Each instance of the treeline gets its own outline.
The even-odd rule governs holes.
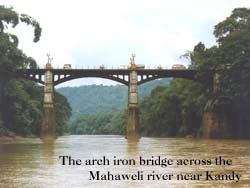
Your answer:
[[[215,26],[214,33],[218,43],[214,46],[208,48],[201,42],[196,45],[192,51],[188,51],[182,56],[189,59],[192,66],[196,68],[199,72],[198,76],[202,83],[181,79],[173,79],[168,87],[158,87],[152,91],[151,95],[140,102],[140,114],[141,134],[148,136],[202,136],[212,138],[250,138],[250,45],[250,9],[246,8],[236,8],[229,17]],[[101,122],[102,114],[91,116],[92,122],[87,122],[88,117],[80,117],[73,120],[71,132],[75,134],[103,133],[107,134],[120,133],[124,133],[126,125],[126,110],[113,115],[104,115],[106,120]],[[217,74],[214,80],[210,79],[207,70],[215,70]],[[94,122],[100,122],[101,130],[96,131],[99,125]],[[93,128],[91,131],[86,130],[89,126]]]
[[[126,116],[126,112],[124,111],[120,111],[116,112],[103,112],[95,114],[86,114],[78,116],[77,116],[71,120],[70,125],[70,133],[73,134],[105,134],[124,135],[125,133],[125,127],[127,119]]]
[[[35,60],[23,53],[21,49],[18,48],[18,37],[12,34],[5,32],[5,29],[9,26],[15,27],[19,22],[23,22],[34,27],[34,37],[33,41],[36,42],[39,40],[41,32],[41,27],[37,21],[27,15],[22,14],[20,15],[11,8],[7,8],[3,6],[0,6],[0,78],[0,136],[4,135],[9,136],[19,135],[24,136],[40,136],[40,128],[42,124],[43,114],[43,88],[32,82],[15,78],[15,72],[17,69],[28,68],[38,68]],[[63,133],[68,132],[68,119],[71,114],[71,109],[65,97],[56,92],[55,95],[55,101],[56,117],[57,129],[56,131],[58,135],[62,135]]]
[[[151,95],[141,102],[140,107],[140,115],[141,129],[142,135],[149,136],[168,136],[172,137],[177,136],[188,136],[186,135],[198,136],[200,129],[202,117],[204,106],[207,101],[207,97],[204,93],[203,86],[200,84],[189,80],[181,79],[175,79],[170,83],[169,87],[159,87],[154,90]]]
[[[75,116],[89,114],[94,114],[102,112],[113,112],[121,110],[127,106],[128,92],[128,87],[124,85],[105,86],[103,85],[84,85],[86,86],[74,87],[67,87],[59,88],[56,90],[62,94],[62,95],[66,96],[72,108],[72,117],[74,118]],[[146,96],[150,95],[152,89],[158,86],[165,86],[169,84],[171,79],[167,78],[163,78],[165,79],[156,80],[149,82],[139,86],[139,90],[138,95],[139,99],[143,99]]]
[[[204,105],[206,104],[207,98],[203,93],[203,88],[201,84],[189,80],[179,79],[173,79],[169,86],[158,86],[152,91],[150,95],[141,100],[139,104],[140,120],[140,130],[141,136],[185,136],[187,135],[198,136],[200,129]],[[100,113],[89,115],[83,115],[77,116],[71,120],[70,130],[71,134],[118,134],[123,135],[126,133],[127,117],[127,110],[125,109],[118,112],[104,113]]]
[[[29,81],[14,79],[10,79],[12,80],[6,82],[3,91],[3,95],[2,97],[3,101],[1,106],[2,110],[2,121],[3,119],[5,130],[2,125],[2,130],[0,131],[0,135],[13,135],[13,133],[17,135],[26,136],[39,136],[41,128],[43,117],[43,87],[37,85],[36,83]],[[56,122],[57,126],[56,131],[57,135],[61,135],[69,131],[69,127],[68,120],[71,115],[71,109],[68,102],[66,98],[57,92],[56,91],[54,96],[55,102],[55,106]]]

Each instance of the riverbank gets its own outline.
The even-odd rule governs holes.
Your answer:
[[[34,137],[34,136],[29,137],[17,136],[0,136],[0,144],[3,143],[12,143],[23,142],[28,143],[36,141],[40,142],[42,140],[38,137]]]
[[[16,135],[16,134],[5,127],[6,126],[0,125],[0,142],[8,142],[22,140],[27,138],[25,137]]]
[[[26,139],[24,137],[18,136],[0,136],[0,142],[4,142],[15,141],[23,139]]]

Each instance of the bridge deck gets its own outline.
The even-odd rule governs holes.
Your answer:
[[[105,73],[124,74],[128,74],[132,71],[134,71],[131,69],[48,69],[50,70],[55,74],[63,74],[82,73],[101,73],[99,72]],[[139,74],[152,74],[176,72],[182,73],[187,72],[197,72],[197,70],[193,69],[136,69],[135,71]],[[17,72],[32,74],[44,74],[47,69],[19,69]]]
[[[194,80],[200,80],[197,77],[198,70],[192,69],[135,69],[137,70],[129,69],[21,69],[16,72],[19,77],[24,77],[28,79],[33,80],[42,84],[44,84],[43,76],[47,70],[53,71],[54,79],[54,85],[56,85],[73,79],[91,77],[104,78],[116,81],[126,85],[128,85],[128,77],[132,71],[136,71],[138,76],[138,85],[155,79],[168,77],[183,78]],[[214,71],[208,71],[211,73]]]

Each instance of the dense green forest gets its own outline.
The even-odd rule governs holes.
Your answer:
[[[250,138],[250,45],[250,9],[246,8],[236,8],[229,17],[215,26],[214,31],[214,35],[217,40],[217,44],[207,49],[201,41],[196,45],[192,51],[188,51],[182,56],[189,59],[192,66],[198,70],[201,83],[182,79],[173,79],[168,87],[160,86],[153,90],[150,96],[143,99],[140,103],[140,118],[141,132],[142,136],[185,136],[189,135],[213,138]],[[72,121],[71,129],[71,133],[76,134],[123,134],[126,126],[126,110],[111,114],[109,113],[78,117]],[[211,81],[207,76],[207,70],[214,70],[217,72],[216,79],[216,85],[213,85]]]
[[[115,112],[102,112],[95,114],[88,114],[77,116],[76,117],[72,119],[70,127],[70,133],[73,134],[110,134],[121,135],[125,135],[125,130],[126,120],[127,115],[125,110],[121,111]]]
[[[201,96],[198,98],[192,97],[202,92],[202,90],[199,83],[194,83],[190,80],[174,79],[169,86],[158,86],[152,91],[150,95],[144,97],[139,104],[140,114],[141,136],[183,136],[188,134],[192,134],[200,127],[200,123],[203,110],[202,107],[206,102],[206,96]],[[125,134],[125,132],[127,121],[127,112],[125,108],[117,112],[101,112],[94,114],[84,114],[73,117],[71,121],[70,132],[73,134]],[[185,111],[188,118],[186,122],[187,127],[180,127],[182,123],[182,117]],[[183,105],[180,101],[188,100]]]
[[[114,112],[122,109],[126,107],[127,105],[128,91],[128,87],[124,85],[115,85],[111,86],[97,85],[85,85],[78,87],[68,87],[58,88],[57,91],[63,95],[66,96],[72,108],[72,118],[78,115],[93,114],[104,112]],[[138,87],[139,88],[138,95],[139,99],[143,99],[146,96],[150,95],[151,91],[157,86],[167,86],[171,80],[168,78],[156,80],[143,84]]]
[[[40,128],[42,124],[43,114],[43,87],[39,86],[31,81],[27,81],[15,78],[14,74],[15,70],[23,68],[37,68],[37,65],[34,59],[24,54],[22,50],[18,48],[18,36],[5,32],[7,26],[15,27],[21,22],[25,23],[34,27],[34,42],[39,41],[41,33],[41,28],[38,22],[34,19],[27,15],[23,14],[20,15],[11,8],[7,8],[3,6],[0,6],[0,136],[7,135],[12,136],[16,135],[27,136],[36,136],[40,135]],[[62,135],[63,133],[68,132],[68,121],[67,121],[71,114],[71,109],[66,98],[55,91],[55,102],[57,130],[56,129],[58,135]]]
[[[126,111],[128,92],[128,87],[123,85],[108,86],[98,85],[88,85],[90,86],[70,87],[66,87],[57,89],[57,91],[66,96],[72,108],[72,118],[70,122],[70,134],[117,134],[124,135],[127,116]],[[138,92],[140,100],[150,95],[151,91],[156,87],[169,85],[171,79],[167,78],[163,79],[156,80],[143,84],[138,87],[139,92]]]

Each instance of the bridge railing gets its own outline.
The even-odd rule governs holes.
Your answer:
[[[118,70],[116,69],[125,70],[129,69],[127,65],[126,67],[120,66],[103,66],[105,67],[97,66],[77,66],[77,65],[70,68],[65,68],[61,66],[58,65],[58,66],[53,67],[53,69],[59,69],[57,70],[62,69],[66,70],[75,69],[73,70],[77,69],[80,70],[84,69],[87,70],[85,69],[94,70],[92,69],[97,70],[103,70],[107,69],[111,70],[113,69]],[[177,69],[173,68],[170,66],[152,66],[149,65],[145,66],[145,68],[137,68],[141,70],[141,69],[145,69],[150,70],[148,69],[157,70],[197,70],[194,68],[189,68]],[[45,67],[39,67],[41,68],[37,68],[40,69],[45,69]]]

